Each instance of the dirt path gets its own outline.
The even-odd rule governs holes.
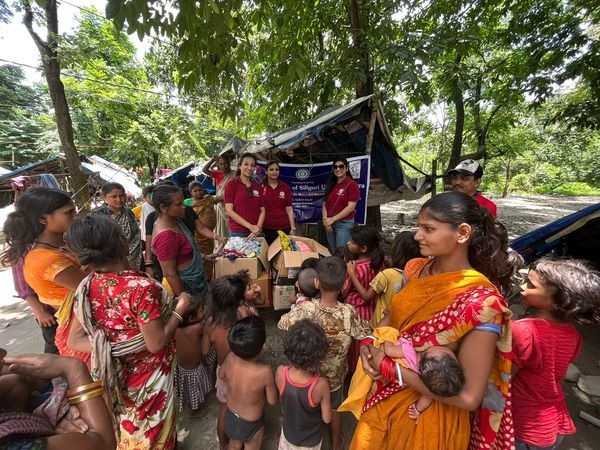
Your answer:
[[[493,198],[498,207],[500,220],[507,226],[511,239],[584,207],[600,202],[600,197],[583,197],[557,198],[545,196],[513,196],[505,199]],[[0,293],[0,345],[12,353],[37,352],[42,351],[43,343],[40,333],[26,304],[13,298],[11,271],[0,271],[0,283],[4,288]],[[184,450],[195,450],[218,449],[215,425],[218,405],[215,396],[211,392],[199,416],[190,417],[186,414],[179,414],[178,421],[180,448]],[[560,449],[590,450],[600,448],[598,441],[600,430],[576,417],[582,409],[591,413],[593,409],[573,394],[574,383],[566,383],[565,390],[570,411],[578,430],[577,434],[566,439]],[[395,233],[407,229],[415,230],[418,211],[424,200],[395,202],[382,206],[382,215],[385,240],[391,241]],[[262,357],[263,361],[275,367],[285,361],[282,352],[282,335],[275,325],[283,312],[264,311],[263,316],[267,324],[268,340]],[[585,344],[577,363],[583,373],[600,375],[600,365],[598,347],[600,340],[600,327],[582,330]],[[265,408],[267,417],[262,449],[276,449],[281,425],[279,406]],[[351,438],[355,423],[351,416],[346,415],[344,419],[344,435]],[[325,439],[323,449],[329,449]]]

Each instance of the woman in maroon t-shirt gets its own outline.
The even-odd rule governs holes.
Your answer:
[[[345,246],[350,238],[350,231],[354,225],[354,221],[356,205],[360,198],[360,193],[358,185],[353,179],[349,171],[349,166],[348,161],[344,158],[336,158],[333,163],[333,173],[326,187],[324,197],[322,212],[323,224],[327,234],[327,238],[330,249],[333,253],[337,248]]]
[[[263,234],[269,245],[277,238],[277,231],[280,230],[287,234],[295,235],[296,229],[292,204],[292,194],[290,186],[286,183],[279,180],[280,167],[277,161],[272,160],[267,163],[266,168],[266,176],[263,182],[263,196],[266,214],[264,224]]]
[[[261,233],[265,217],[265,211],[262,193],[262,186],[252,179],[256,166],[256,160],[255,156],[249,153],[244,153],[240,159],[238,173],[236,177],[228,182],[225,188],[224,197],[225,209],[228,216],[228,224],[231,237],[255,237]]]

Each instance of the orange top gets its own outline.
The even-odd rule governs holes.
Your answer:
[[[26,255],[24,263],[24,272],[25,278],[30,287],[36,292],[39,298],[40,302],[54,306],[60,306],[63,302],[65,297],[69,291],[69,289],[60,285],[54,281],[55,277],[64,270],[73,265],[80,267],[78,260],[73,256],[57,250],[41,248],[35,248]]]

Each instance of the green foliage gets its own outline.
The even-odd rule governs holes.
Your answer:
[[[50,152],[46,149],[39,149],[36,142],[47,129],[41,119],[45,109],[43,100],[49,100],[40,89],[35,89],[23,84],[25,77],[21,68],[11,65],[1,65],[0,70],[0,134],[0,160],[16,166],[27,164],[48,156]]]
[[[589,184],[582,182],[567,182],[550,191],[542,192],[547,193],[566,196],[577,196],[596,195],[600,195],[600,188],[592,188]]]

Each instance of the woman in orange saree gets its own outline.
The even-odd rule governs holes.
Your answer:
[[[4,228],[10,248],[7,252],[6,258],[11,262],[19,258],[24,258],[23,272],[28,285],[35,291],[41,303],[48,305],[56,312],[52,320],[58,323],[57,329],[49,338],[53,340],[62,356],[76,356],[87,362],[89,354],[76,352],[65,345],[68,336],[72,294],[85,276],[77,259],[66,250],[63,235],[72,223],[75,213],[75,207],[68,193],[59,190],[40,187],[27,190],[15,204],[15,211],[8,215]]]
[[[511,367],[509,355],[511,350],[510,313],[496,286],[508,290],[515,267],[511,264],[508,252],[506,231],[485,212],[472,197],[456,192],[448,192],[435,197],[424,204],[419,215],[419,230],[415,236],[423,255],[433,258],[412,260],[404,271],[410,280],[403,290],[393,299],[389,324],[398,335],[410,340],[418,352],[434,345],[459,344],[458,359],[465,375],[465,384],[459,396],[436,399],[416,421],[409,417],[408,408],[422,395],[432,396],[416,373],[399,367],[402,380],[397,379],[396,370],[388,371],[386,379],[378,382],[378,389],[363,404],[359,422],[350,448],[354,450],[375,449],[442,449],[455,450],[487,448],[498,449],[515,448],[511,421],[509,384]],[[369,376],[380,379],[380,367],[385,358],[376,341],[362,348],[361,366]],[[375,338],[380,332],[388,340],[393,340],[389,328],[377,329]],[[358,371],[353,382],[353,388],[365,376]],[[349,401],[355,400],[351,391]]]

